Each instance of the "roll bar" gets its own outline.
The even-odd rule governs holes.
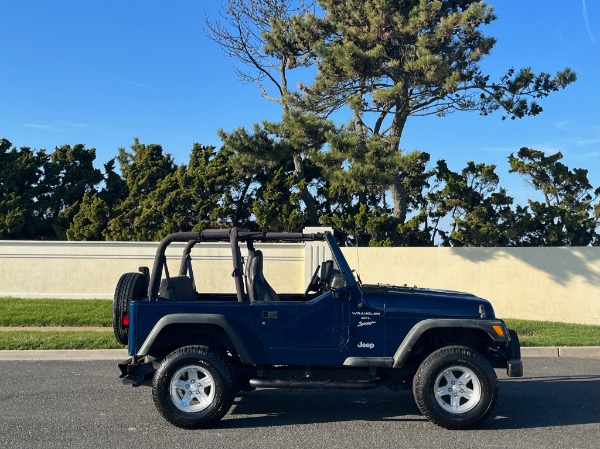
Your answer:
[[[251,231],[241,228],[234,227],[225,229],[208,229],[198,232],[178,232],[167,235],[159,244],[156,254],[150,278],[148,290],[148,298],[155,301],[158,297],[158,292],[163,270],[166,264],[166,249],[172,242],[187,242],[179,269],[179,275],[185,274],[185,268],[186,259],[195,245],[200,242],[230,242],[233,258],[233,271],[232,276],[234,277],[237,297],[239,302],[244,301],[243,272],[241,252],[239,246],[239,242],[248,242],[251,246],[253,241],[281,241],[296,242],[325,240],[325,235],[321,233],[298,233]]]

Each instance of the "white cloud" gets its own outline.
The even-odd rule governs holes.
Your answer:
[[[55,129],[53,126],[44,124],[31,124],[27,123],[22,126],[24,126],[30,128],[38,129],[43,130],[54,131]]]
[[[62,122],[66,125],[73,127],[80,128],[88,128],[89,125],[82,123],[66,121]]]
[[[586,0],[582,0],[582,12],[585,25],[587,33],[589,38],[592,43],[595,43],[596,40],[594,35],[592,32],[590,24],[589,15],[587,9]]]

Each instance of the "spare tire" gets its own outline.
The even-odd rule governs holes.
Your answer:
[[[128,344],[128,333],[129,327],[128,322],[124,322],[124,318],[129,316],[129,306],[131,301],[143,298],[146,294],[146,281],[144,275],[138,272],[124,273],[120,278],[117,284],[113,301],[113,328],[115,336],[118,342],[124,345]]]

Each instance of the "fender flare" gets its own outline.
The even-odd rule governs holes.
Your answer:
[[[171,314],[163,317],[157,322],[146,338],[136,355],[138,357],[142,357],[148,355],[155,341],[165,327],[174,324],[205,324],[217,326],[223,330],[230,339],[235,348],[240,359],[244,363],[253,364],[252,358],[245,345],[235,329],[225,316],[216,314]]]
[[[493,341],[500,342],[508,342],[510,338],[506,326],[502,320],[496,319],[492,320],[470,319],[427,319],[416,324],[408,333],[396,351],[393,357],[393,368],[398,368],[403,365],[411,352],[413,347],[419,339],[426,331],[436,328],[461,328],[478,329],[483,331],[490,336]],[[494,331],[493,326],[501,326],[504,335],[499,335]]]

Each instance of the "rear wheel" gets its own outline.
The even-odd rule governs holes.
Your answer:
[[[490,364],[481,354],[467,347],[461,346],[450,346],[435,351],[425,359],[419,368],[414,378],[413,389],[415,400],[422,413],[430,420],[439,426],[449,429],[463,429],[473,427],[487,418],[493,409],[497,400],[498,390],[498,384],[496,375]]]
[[[129,308],[131,301],[143,298],[146,293],[146,285],[145,278],[141,273],[135,272],[123,274],[117,284],[113,301],[113,328],[115,336],[118,342],[124,345],[128,344],[128,336],[129,324],[128,320]]]
[[[176,426],[184,428],[202,428],[211,427],[223,417],[232,405],[236,390],[235,386],[233,370],[226,357],[219,352],[205,346],[187,346],[174,351],[165,358],[155,374],[153,382],[153,397],[155,405],[164,418]]]

